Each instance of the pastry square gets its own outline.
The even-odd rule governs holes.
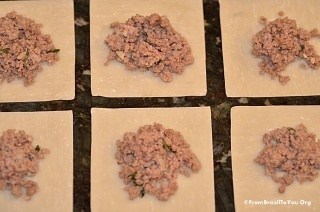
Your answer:
[[[225,79],[227,96],[232,97],[262,97],[285,96],[307,96],[320,94],[320,85],[318,82],[320,79],[320,71],[301,67],[304,62],[300,60],[290,63],[282,73],[290,76],[291,80],[285,85],[280,84],[276,77],[273,81],[268,74],[261,75],[258,63],[262,60],[252,55],[253,44],[252,43],[252,37],[264,27],[259,22],[261,16],[266,17],[269,22],[279,17],[277,12],[283,11],[288,18],[297,20],[297,26],[309,30],[319,27],[318,12],[320,8],[320,1],[316,0],[309,0],[307,3],[303,0],[258,0],[220,0],[220,11],[223,54]],[[320,39],[314,37],[310,42],[315,48],[318,54],[320,54]]]
[[[0,102],[31,102],[40,101],[63,100],[69,100],[74,98],[75,94],[75,46],[74,23],[74,16],[73,1],[69,0],[60,0],[56,1],[0,1],[0,18],[12,11],[16,11],[17,13],[33,20],[38,24],[42,24],[41,32],[44,34],[50,34],[56,49],[60,49],[59,55],[59,59],[55,64],[51,65],[43,64],[43,70],[37,75],[33,84],[29,86],[25,87],[22,80],[15,80],[10,83],[4,82],[0,84]]]
[[[91,208],[92,212],[114,211],[121,212],[129,211],[138,212],[149,210],[155,212],[165,211],[170,212],[180,211],[191,212],[197,211],[208,212],[214,211],[214,189],[213,166],[212,138],[211,125],[211,114],[209,106],[202,108],[159,108],[137,109],[100,109],[96,108],[92,109],[92,135],[91,178]],[[170,128],[180,132],[191,147],[191,149],[199,159],[202,167],[198,173],[192,173],[190,177],[178,175],[178,189],[174,195],[170,197],[168,201],[160,201],[153,196],[147,194],[142,198],[138,198],[133,200],[129,200],[129,195],[124,189],[125,186],[122,180],[118,175],[120,168],[117,163],[115,158],[116,146],[116,141],[121,138],[125,132],[136,132],[140,126],[147,124],[152,124],[155,122],[160,123],[166,128]]]
[[[264,134],[276,128],[289,127],[295,127],[301,123],[305,125],[308,131],[315,134],[318,140],[320,137],[320,106],[270,106],[266,107],[234,107],[231,111],[231,141],[233,180],[235,205],[236,211],[244,211],[248,212],[252,211],[291,211],[320,211],[320,204],[319,200],[320,192],[319,188],[320,184],[320,176],[311,182],[305,182],[301,184],[296,181],[285,189],[287,190],[282,194],[278,192],[279,184],[274,182],[270,177],[265,175],[265,168],[254,161],[264,146],[262,140]],[[274,205],[267,203],[274,200]]]
[[[91,55],[91,67],[92,79],[91,83],[93,96],[118,97],[160,97],[183,96],[204,96],[207,90],[206,81],[205,47],[204,30],[203,4],[201,0],[156,0],[152,1],[146,0],[93,0],[90,5]],[[111,61],[105,66],[109,50],[105,42],[107,35],[113,32],[109,25],[115,21],[124,22],[128,19],[137,14],[144,15],[150,15],[153,13],[158,13],[167,17],[175,30],[185,37],[191,48],[192,53],[194,57],[194,63],[185,67],[184,72],[180,75],[175,74],[172,82],[168,83],[164,82],[158,77],[154,77],[151,71],[143,72],[139,70],[131,71],[126,69],[124,65],[116,61]]]
[[[8,129],[24,130],[29,135],[33,136],[33,145],[43,147],[49,149],[50,153],[39,163],[39,170],[35,177],[31,179],[38,183],[39,191],[34,195],[30,201],[26,201],[21,197],[17,199],[7,190],[0,190],[0,211],[21,212],[32,212],[36,211],[57,212],[69,212],[73,210],[73,120],[72,111],[57,112],[0,112],[0,130],[1,134]]]

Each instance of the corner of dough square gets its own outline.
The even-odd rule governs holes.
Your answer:
[[[298,59],[288,65],[282,73],[289,76],[290,80],[286,85],[282,85],[277,78],[271,79],[270,74],[260,74],[260,68],[258,64],[262,61],[261,58],[255,57],[252,53],[253,45],[252,40],[254,35],[258,32],[263,29],[263,26],[259,21],[262,16],[267,18],[268,21],[272,21],[281,16],[277,15],[280,11],[284,11],[284,16],[297,21],[297,26],[310,31],[315,28],[320,29],[318,14],[320,7],[320,1],[316,0],[289,0],[220,0],[220,14],[223,50],[224,70],[227,96],[232,97],[262,97],[285,96],[307,96],[320,94],[320,69],[316,70],[307,67],[302,69],[301,64],[306,64],[304,60]],[[315,48],[318,54],[320,54],[320,38],[313,38],[309,41]]]
[[[278,212],[288,211],[292,212],[309,211],[320,211],[320,203],[319,199],[320,195],[320,176],[311,182],[305,182],[301,184],[296,180],[291,185],[287,186],[285,192],[281,194],[278,192],[279,184],[274,182],[270,177],[265,175],[264,167],[254,161],[264,146],[262,142],[263,135],[276,128],[289,127],[295,127],[300,124],[304,124],[309,132],[316,134],[316,139],[320,139],[320,106],[286,106],[244,107],[232,107],[231,114],[231,141],[232,159],[233,181],[235,205],[236,211],[254,212],[256,211],[267,212],[271,211]],[[278,205],[271,205],[267,203],[261,203],[261,201],[278,201]],[[287,201],[290,200],[295,202],[293,203],[286,202],[280,204],[280,201]]]
[[[73,209],[73,122],[72,111],[59,111],[57,112],[0,112],[0,133],[9,129],[24,130],[27,134],[33,136],[33,146],[40,145],[38,146],[49,149],[50,153],[45,155],[45,159],[39,161],[39,170],[35,177],[29,178],[37,183],[39,189],[37,193],[33,195],[30,201],[23,200],[23,197],[15,198],[9,190],[0,190],[0,212],[33,212],[37,211],[56,212],[71,212]]]
[[[192,212],[198,211],[205,212],[211,212],[215,210],[214,201],[213,153],[212,148],[211,113],[209,106],[201,108],[159,108],[137,109],[100,109],[96,108],[92,109],[92,135],[91,170],[91,208],[92,212],[98,212],[111,211],[124,212],[128,211],[133,212],[151,211],[156,212],[179,212],[177,211]],[[116,141],[123,138],[124,132],[136,132],[141,125],[152,124],[155,122],[160,123],[166,128],[170,128],[181,133],[190,146],[191,150],[199,158],[201,165],[201,169],[196,173],[192,173],[189,178],[179,174],[177,182],[178,188],[175,194],[171,196],[168,201],[161,201],[147,193],[143,198],[137,198],[131,201],[128,194],[124,189],[125,185],[122,180],[118,175],[120,169],[115,158],[116,148]]]
[[[59,53],[59,60],[52,65],[49,65],[42,63],[43,70],[38,73],[31,85],[25,87],[22,80],[16,79],[10,83],[4,82],[0,83],[0,102],[29,102],[40,101],[63,100],[69,100],[74,98],[75,94],[75,47],[74,24],[74,19],[73,0],[65,0],[53,1],[49,1],[0,1],[0,17],[4,17],[9,12],[15,11],[20,15],[33,20],[38,24],[42,24],[41,30],[42,34],[50,34],[55,48],[60,49]]]
[[[91,33],[90,37],[91,55],[91,67],[92,79],[91,83],[93,96],[118,97],[161,97],[184,96],[205,96],[207,91],[206,78],[205,49],[204,26],[203,8],[201,0],[131,0],[93,0],[90,5],[90,27]],[[168,83],[161,80],[160,77],[156,77],[149,71],[142,71],[138,69],[133,71],[127,70],[124,64],[114,60],[105,65],[109,53],[109,49],[105,43],[106,36],[112,33],[110,26],[111,23],[116,22],[124,23],[130,18],[138,14],[145,16],[150,16],[153,12],[166,16],[175,30],[185,38],[190,45],[192,54],[194,57],[194,63],[186,66],[182,74],[174,74],[172,81]]]

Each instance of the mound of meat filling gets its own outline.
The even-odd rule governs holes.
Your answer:
[[[261,165],[265,166],[265,174],[271,177],[274,182],[281,184],[278,191],[281,193],[285,192],[286,186],[292,184],[295,179],[302,183],[306,181],[313,181],[318,176],[318,172],[320,168],[320,144],[319,139],[317,142],[314,134],[308,132],[304,125],[301,124],[294,128],[286,127],[273,130],[263,135],[263,142],[265,145],[263,149],[255,160],[257,162]]]
[[[253,54],[263,60],[259,63],[260,69],[260,73],[267,73],[273,78],[278,78],[280,83],[285,84],[290,80],[290,76],[284,76],[280,73],[284,71],[288,64],[295,61],[298,58],[304,60],[311,69],[318,69],[320,66],[320,57],[313,46],[308,41],[313,37],[320,37],[319,31],[315,28],[310,32],[302,28],[298,28],[296,21],[287,17],[277,19],[268,23],[266,19],[263,17],[259,20],[266,26],[253,37]],[[278,14],[283,16],[283,11]]]
[[[40,29],[42,24],[37,24],[32,20],[23,16],[19,15],[15,12],[11,12],[0,18],[0,82],[6,81],[10,82],[16,79],[22,79],[25,85],[30,85],[34,80],[37,74],[42,68],[42,63],[54,64],[58,59],[58,55],[59,49],[55,49],[51,39],[50,35],[43,35]]]
[[[117,141],[117,146],[116,159],[121,168],[119,175],[123,180],[126,186],[125,189],[128,193],[130,199],[134,199],[138,197],[142,197],[147,193],[154,196],[158,199],[164,201],[168,200],[170,196],[174,194],[178,188],[177,179],[179,173],[188,176],[193,172],[198,172],[202,166],[195,154],[191,151],[189,146],[180,133],[171,129],[166,129],[160,124],[156,123],[152,125],[145,125],[139,128],[138,132],[128,132],[124,134],[123,139]]]
[[[173,73],[180,74],[184,71],[185,66],[193,63],[194,59],[191,53],[191,49],[186,40],[179,33],[175,31],[166,17],[155,13],[149,16],[136,15],[127,20],[126,23],[112,23],[110,27],[114,30],[113,34],[107,36],[105,41],[110,49],[108,60],[109,61],[114,59],[124,64],[128,70],[138,69],[143,70],[151,70],[155,76],[159,76],[163,81],[168,82],[172,81]]]
[[[24,199],[29,200],[31,199],[33,195],[37,192],[38,188],[37,183],[29,179],[37,174],[39,167],[39,161],[45,157],[45,155],[49,153],[49,150],[32,145],[32,136],[28,135],[23,131],[17,131],[10,129],[5,131],[0,138],[0,190],[10,190],[12,195],[16,197],[24,196]]]

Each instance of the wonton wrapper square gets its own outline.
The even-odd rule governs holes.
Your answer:
[[[50,153],[44,159],[39,161],[39,170],[35,177],[29,178],[37,183],[39,188],[38,192],[34,195],[30,201],[26,201],[21,197],[17,199],[13,196],[9,190],[0,190],[0,211],[11,212],[33,212],[37,211],[56,212],[71,212],[73,209],[73,119],[71,110],[62,112],[0,112],[0,130],[1,134],[8,129],[24,130],[29,135],[33,136],[33,145],[49,149]]]
[[[92,83],[92,96],[120,97],[158,97],[181,96],[204,96],[206,93],[206,76],[205,53],[203,5],[202,0],[131,0],[92,0],[90,6],[91,53]],[[185,37],[191,48],[192,53],[195,59],[193,64],[185,67],[184,72],[180,75],[174,74],[172,82],[168,83],[164,82],[158,77],[154,77],[151,71],[143,72],[138,69],[134,71],[127,70],[123,64],[114,60],[105,65],[109,53],[109,49],[105,43],[106,36],[114,31],[110,28],[110,24],[117,21],[123,23],[134,15],[138,14],[146,16],[153,13],[158,13],[167,17],[175,30]]]
[[[43,70],[37,74],[34,80],[34,83],[29,86],[25,87],[22,80],[17,79],[10,83],[4,82],[0,84],[0,102],[24,102],[39,101],[62,100],[69,100],[74,98],[75,92],[75,48],[74,25],[74,18],[73,1],[69,0],[60,1],[47,0],[49,1],[0,1],[0,17],[4,17],[8,13],[15,10],[17,13],[33,20],[38,24],[42,24],[41,31],[44,34],[50,34],[55,48],[60,49],[59,55],[59,59],[54,65],[47,65],[46,63],[42,63]]]
[[[320,95],[320,70],[315,70],[308,68],[305,69],[299,66],[306,63],[299,59],[288,65],[282,74],[290,76],[291,80],[285,85],[280,84],[277,77],[273,81],[268,74],[261,75],[258,63],[263,60],[252,55],[253,46],[252,41],[253,36],[259,31],[263,29],[263,25],[259,23],[259,18],[262,16],[266,17],[268,21],[272,21],[279,17],[277,12],[283,11],[288,18],[297,20],[297,26],[310,30],[316,28],[320,28],[318,15],[320,8],[320,1],[318,0],[256,0],[220,0],[220,10],[222,37],[224,67],[226,86],[226,92],[228,97],[246,97],[283,96],[297,96]],[[319,55],[320,53],[320,38],[313,38],[310,43],[314,45]]]
[[[176,212],[178,211],[191,212],[199,211],[204,212],[210,212],[214,211],[214,190],[213,167],[212,139],[211,126],[211,118],[210,107],[204,108],[174,108],[130,109],[92,109],[92,142],[91,175],[91,206],[92,212],[99,212],[110,211],[123,212],[127,211],[134,212],[150,211],[155,212]],[[136,132],[141,125],[152,124],[155,122],[161,123],[166,128],[171,128],[181,133],[190,145],[192,150],[200,160],[202,167],[198,173],[192,173],[189,178],[179,174],[178,179],[178,189],[175,195],[171,196],[168,201],[160,201],[153,196],[147,194],[142,198],[138,198],[133,200],[129,200],[129,195],[124,189],[125,185],[122,180],[118,175],[120,168],[117,164],[115,157],[116,149],[116,141],[123,138],[124,132]]]
[[[280,211],[278,212],[289,211],[291,212],[296,211],[320,211],[320,203],[319,199],[320,193],[320,176],[311,182],[299,183],[295,180],[294,183],[287,187],[285,192],[282,194],[278,192],[279,184],[274,182],[272,179],[264,174],[264,167],[253,161],[264,147],[262,140],[264,134],[276,128],[289,127],[295,127],[301,123],[305,125],[309,133],[314,133],[319,140],[320,136],[320,106],[271,106],[269,107],[234,107],[231,111],[231,118],[232,164],[234,192],[236,211],[243,212],[268,211]],[[243,202],[253,200],[254,201],[291,200],[300,202],[302,200],[311,201],[311,206],[303,205],[248,205]]]

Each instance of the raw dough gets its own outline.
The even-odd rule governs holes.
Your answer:
[[[153,1],[147,0],[93,0],[90,5],[91,55],[92,79],[92,92],[93,96],[119,97],[146,97],[191,96],[204,96],[206,93],[206,77],[205,54],[204,31],[204,21],[202,4],[202,0],[157,0]],[[138,14],[143,15],[150,15],[156,13],[167,16],[175,30],[185,37],[190,46],[195,59],[194,64],[187,66],[182,75],[175,75],[173,81],[169,83],[165,83],[156,77],[153,77],[151,72],[142,72],[138,70],[131,72],[126,69],[124,65],[116,61],[112,61],[106,65],[108,53],[108,48],[104,41],[108,34],[112,33],[110,26],[111,23],[116,21],[123,22],[134,15]]]
[[[276,128],[287,126],[296,126],[301,123],[307,127],[308,131],[315,134],[318,140],[320,137],[320,106],[271,106],[267,107],[234,107],[231,111],[231,124],[232,158],[233,180],[236,211],[267,211],[280,211],[278,212],[288,211],[292,212],[297,211],[320,211],[320,203],[319,199],[320,193],[320,177],[311,182],[306,182],[301,185],[296,181],[291,185],[286,188],[286,192],[282,194],[278,192],[279,184],[272,181],[272,179],[264,174],[264,167],[253,161],[263,148],[262,138],[265,133]],[[245,205],[244,200],[262,201],[281,200],[287,201],[288,200],[298,201],[299,205]],[[311,206],[304,205],[300,205],[300,200],[311,201]]]
[[[13,197],[9,191],[0,191],[0,211],[11,212],[32,212],[36,211],[57,212],[71,212],[73,209],[73,131],[72,111],[65,111],[63,112],[0,112],[0,133],[5,130],[10,129],[21,129],[33,136],[33,144],[47,148],[50,152],[45,159],[41,161],[37,175],[32,179],[38,183],[39,191],[34,195],[30,201],[26,201],[21,198],[17,199]]]
[[[148,211],[157,212],[163,211],[170,212],[175,212],[179,211],[190,212],[198,211],[205,212],[210,212],[214,211],[213,157],[212,148],[211,115],[209,106],[204,108],[165,108],[135,109],[92,109],[92,130],[91,175],[91,206],[92,212],[97,212],[112,211],[123,212],[127,211],[136,212]],[[175,195],[165,202],[161,202],[151,195],[146,195],[142,198],[138,198],[130,201],[127,192],[123,190],[124,186],[123,182],[118,176],[118,172],[120,168],[117,164],[115,158],[116,146],[115,144],[116,140],[121,139],[124,133],[130,131],[135,131],[141,126],[145,124],[151,124],[155,122],[160,123],[167,127],[179,131],[190,145],[192,151],[196,154],[200,161],[202,166],[201,170],[197,173],[192,174],[189,178],[181,175],[178,178],[178,189]]]
[[[50,66],[44,64],[43,69],[37,76],[33,84],[27,87],[24,86],[22,80],[16,80],[10,83],[4,82],[0,85],[0,102],[21,102],[59,100],[66,100],[73,99],[75,94],[75,50],[74,27],[74,23],[73,0],[67,0],[51,1],[0,1],[0,15],[1,17],[14,10],[19,14],[34,20],[37,23],[43,24],[41,31],[45,34],[50,34],[56,48],[60,49],[59,56],[60,59],[54,65]]]
[[[285,85],[281,85],[277,79],[272,80],[268,74],[262,75],[259,74],[260,68],[257,64],[262,60],[252,55],[252,38],[257,32],[263,28],[263,25],[259,23],[259,18],[262,16],[266,17],[269,21],[278,18],[278,11],[284,11],[285,15],[283,17],[287,16],[292,19],[296,19],[298,27],[302,27],[307,30],[311,30],[315,28],[320,28],[319,22],[317,18],[320,7],[320,1],[316,0],[309,0],[306,4],[306,0],[258,0],[220,0],[220,10],[223,50],[224,66],[227,96],[232,97],[252,97],[275,96],[297,96],[320,95],[320,70],[304,69],[301,66],[302,61],[298,60],[290,64],[282,74],[290,76],[291,80]],[[316,49],[320,54],[320,38],[313,38],[310,42]]]

